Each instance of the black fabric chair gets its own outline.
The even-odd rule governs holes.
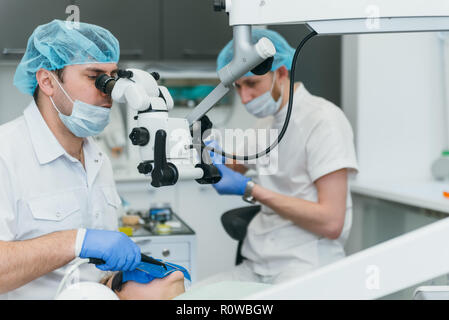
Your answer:
[[[246,235],[248,225],[254,217],[260,210],[262,206],[258,205],[256,206],[250,206],[233,209],[228,211],[224,213],[221,217],[222,224],[225,230],[231,238],[238,241],[238,244],[235,264],[237,265],[241,263],[244,259],[241,253],[241,249],[243,241]]]

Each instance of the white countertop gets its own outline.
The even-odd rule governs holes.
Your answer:
[[[395,181],[358,179],[350,181],[350,188],[353,193],[364,195],[391,201],[442,212],[449,214],[449,198],[443,197],[443,191],[449,192],[449,183],[433,181]],[[142,181],[148,181],[148,177],[138,173],[136,169],[127,169],[125,170],[118,170],[114,172],[115,181],[119,183],[121,182]],[[253,176],[250,171],[248,176]]]
[[[449,214],[449,198],[445,198],[443,195],[443,191],[449,192],[449,183],[433,181],[385,181],[367,180],[357,179],[357,180],[350,181],[351,192],[355,193],[414,206],[443,212]]]

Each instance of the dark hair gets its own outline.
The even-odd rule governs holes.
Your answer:
[[[58,69],[54,70],[58,78],[62,83],[63,81],[63,76],[64,68],[60,69]],[[33,94],[33,97],[36,104],[38,103],[39,89],[39,84],[38,84]]]

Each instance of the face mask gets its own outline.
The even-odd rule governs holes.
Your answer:
[[[73,101],[52,73],[51,73],[61,89],[67,97],[73,104],[72,112],[70,116],[65,115],[60,112],[53,101],[51,96],[50,99],[54,107],[58,113],[59,117],[66,127],[77,137],[85,137],[94,136],[100,134],[108,124],[110,120],[110,108],[106,108],[85,103],[78,100]]]
[[[246,110],[253,115],[259,118],[263,118],[268,116],[273,115],[280,109],[283,98],[283,86],[281,86],[281,94],[278,100],[276,101],[272,98],[271,91],[273,90],[276,74],[275,74],[273,78],[273,82],[270,90],[261,95],[262,96],[257,97],[246,104],[245,105]]]

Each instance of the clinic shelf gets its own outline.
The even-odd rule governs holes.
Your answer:
[[[159,73],[162,79],[204,79],[219,80],[215,64],[196,62],[198,63],[189,63],[173,61],[169,63],[153,63],[146,67],[147,71],[151,72],[155,71]]]
[[[171,71],[173,72],[167,71],[150,69],[147,71],[155,71],[159,72],[162,79],[210,79],[217,80],[219,79],[216,72],[203,72],[187,71],[179,72]]]
[[[351,192],[363,195],[382,199],[409,205],[422,208],[438,211],[449,214],[449,199],[443,196],[443,191],[449,192],[449,183],[438,182],[434,181],[403,181],[399,182],[395,181],[365,180],[358,179],[356,180],[350,181]]]

